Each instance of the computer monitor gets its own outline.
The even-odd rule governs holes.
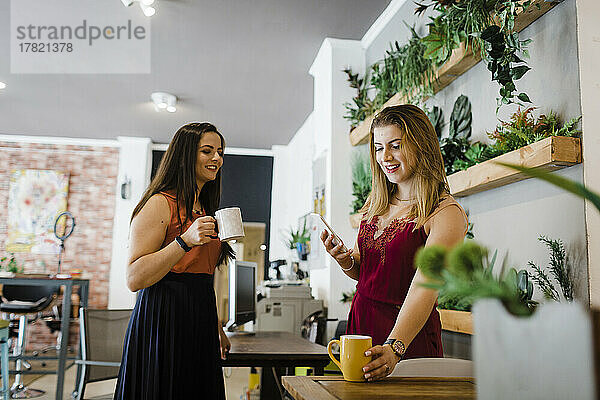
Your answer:
[[[253,262],[241,261],[234,260],[229,263],[229,320],[227,325],[228,330],[232,331],[234,328],[256,319],[256,272],[257,264]]]

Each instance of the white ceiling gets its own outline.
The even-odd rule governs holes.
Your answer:
[[[268,149],[275,144],[287,144],[313,108],[313,80],[308,71],[324,38],[360,39],[391,0],[215,0],[211,1],[187,0],[158,0],[157,13],[152,19],[151,41],[152,55],[151,74],[83,75],[70,74],[27,75],[10,73],[10,0],[0,0],[0,80],[9,86],[0,93],[0,134],[42,135],[102,139],[112,139],[118,136],[151,137],[154,142],[167,143],[177,128],[186,122],[207,120],[214,123],[226,137],[229,146]],[[149,100],[152,91],[165,91],[176,95],[180,100],[177,113],[156,113]]]

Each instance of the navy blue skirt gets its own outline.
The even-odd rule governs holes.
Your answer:
[[[114,398],[116,400],[148,400],[211,399],[225,399],[225,392],[220,357],[215,294],[213,286],[213,276],[208,274],[180,273],[169,273],[155,284],[140,291],[127,329],[121,366]]]

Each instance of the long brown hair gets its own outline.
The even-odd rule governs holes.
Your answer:
[[[389,206],[391,198],[397,192],[397,186],[388,180],[376,159],[374,141],[374,129],[392,125],[398,127],[403,133],[401,150],[413,172],[413,181],[411,192],[415,194],[416,201],[412,206],[407,216],[408,221],[416,221],[414,229],[422,227],[444,195],[450,193],[444,168],[444,164],[439,146],[437,135],[429,119],[421,109],[413,105],[406,104],[387,107],[376,115],[371,125],[370,134],[370,159],[372,174],[372,189],[361,212],[366,213],[366,219],[369,220],[376,215],[384,214]]]
[[[137,215],[152,196],[160,192],[170,191],[175,193],[177,212],[180,228],[180,234],[182,234],[184,224],[181,220],[180,209],[180,204],[185,208],[185,222],[190,221],[195,201],[198,197],[204,213],[213,216],[219,205],[221,192],[221,168],[217,173],[216,178],[205,183],[199,193],[196,181],[196,166],[198,146],[201,138],[205,133],[214,132],[220,137],[222,148],[225,149],[225,140],[214,125],[206,122],[202,123],[189,123],[178,129],[161,160],[156,174],[133,211],[131,221]],[[217,264],[217,266],[236,256],[228,242],[222,242],[221,251]]]

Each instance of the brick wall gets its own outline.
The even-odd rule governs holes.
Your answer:
[[[115,200],[114,200],[118,170],[119,149],[114,147],[99,147],[30,143],[0,142],[0,254],[7,255],[5,248],[7,233],[8,201],[9,181],[12,169],[41,169],[67,171],[70,175],[67,208],[76,217],[76,226],[72,235],[66,240],[62,268],[63,272],[77,268],[82,270],[85,276],[90,279],[89,306],[97,308],[106,308],[108,303],[108,291],[112,244],[112,235]],[[48,273],[56,272],[58,258],[54,255],[41,255],[26,253],[16,253],[15,257],[20,264],[24,264],[25,272],[41,272],[44,262]],[[52,335],[44,323],[41,321],[31,326],[28,346],[31,350],[56,343],[56,334]],[[72,336],[70,343],[77,343],[77,335]]]

